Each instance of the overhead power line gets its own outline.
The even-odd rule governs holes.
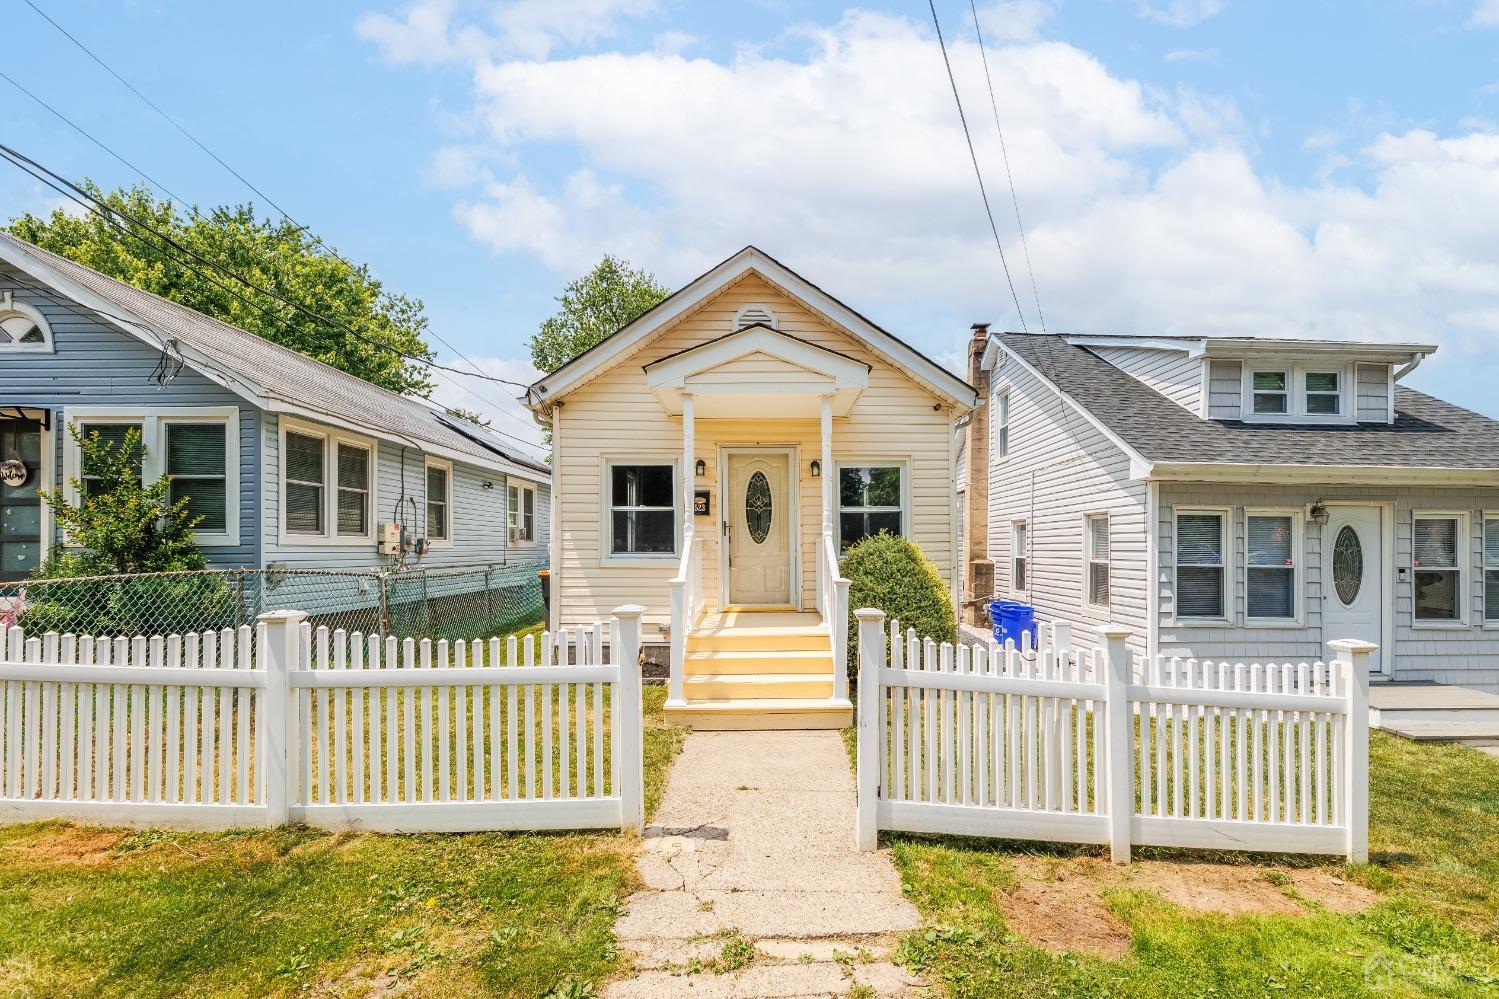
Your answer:
[[[975,0],[969,0],[979,49],[981,56],[992,109],[1016,220],[1027,268],[1031,283],[1042,331],[1046,333],[1046,326],[1021,214],[997,107],[997,103]]]
[[[929,0],[929,6],[939,44],[962,127],[970,154],[989,225],[995,241],[1012,298],[1017,310],[1023,331],[1028,332],[1025,318],[1013,282],[987,194],[975,149],[942,33],[934,0]]]
[[[294,218],[276,202],[151,99],[80,40],[30,0],[25,0],[28,6],[162,118],[260,198],[300,232],[308,236],[314,244],[345,265],[357,270],[354,264],[340,256],[318,236]],[[12,80],[11,82],[60,118],[99,145],[117,159],[177,202],[187,204],[134,166]],[[435,331],[429,330],[431,336],[468,365],[478,377],[488,378],[477,364]],[[496,403],[465,388],[470,394],[518,423],[522,421],[505,411]],[[527,387],[500,378],[501,383]]]

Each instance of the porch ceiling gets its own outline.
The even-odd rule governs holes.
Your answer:
[[[681,415],[683,395],[692,394],[698,418],[814,419],[819,417],[822,396],[831,397],[835,416],[846,416],[868,384],[870,366],[851,357],[762,326],[754,326],[650,363],[645,368],[647,384],[669,415]]]

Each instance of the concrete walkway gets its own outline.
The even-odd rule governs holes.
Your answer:
[[[901,894],[898,876],[885,853],[858,854],[853,847],[854,791],[850,766],[838,731],[692,733],[674,766],[638,866],[647,889],[631,896],[615,930],[636,970],[634,977],[615,982],[604,992],[608,999],[651,999],[687,996],[703,999],[845,995],[859,986],[859,995],[927,996],[928,988],[888,961],[902,933],[919,925],[918,912]]]

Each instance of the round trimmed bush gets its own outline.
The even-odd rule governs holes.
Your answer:
[[[848,668],[851,679],[857,671],[857,621],[853,616],[854,610],[870,607],[884,611],[889,619],[898,619],[903,631],[911,627],[921,639],[930,638],[938,643],[956,641],[957,628],[948,588],[935,567],[909,539],[882,532],[858,542],[846,552],[841,562],[842,573],[849,579],[849,619]]]

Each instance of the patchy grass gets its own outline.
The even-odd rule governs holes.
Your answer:
[[[1142,849],[1143,862],[1121,870],[1092,848],[1050,848],[1037,844],[894,835],[889,838],[906,893],[921,910],[928,925],[905,939],[899,957],[943,984],[952,996],[1107,995],[1381,995],[1481,996],[1499,993],[1499,760],[1463,747],[1420,745],[1375,733],[1371,741],[1371,863],[1349,867],[1320,858]]]
[[[0,994],[104,996],[468,996],[589,995],[618,965],[612,929],[625,895],[635,888],[636,839],[611,833],[421,835],[334,834],[300,827],[207,834],[110,830],[52,822],[0,827]],[[662,722],[663,688],[645,689],[647,808],[653,809],[684,734]]]

